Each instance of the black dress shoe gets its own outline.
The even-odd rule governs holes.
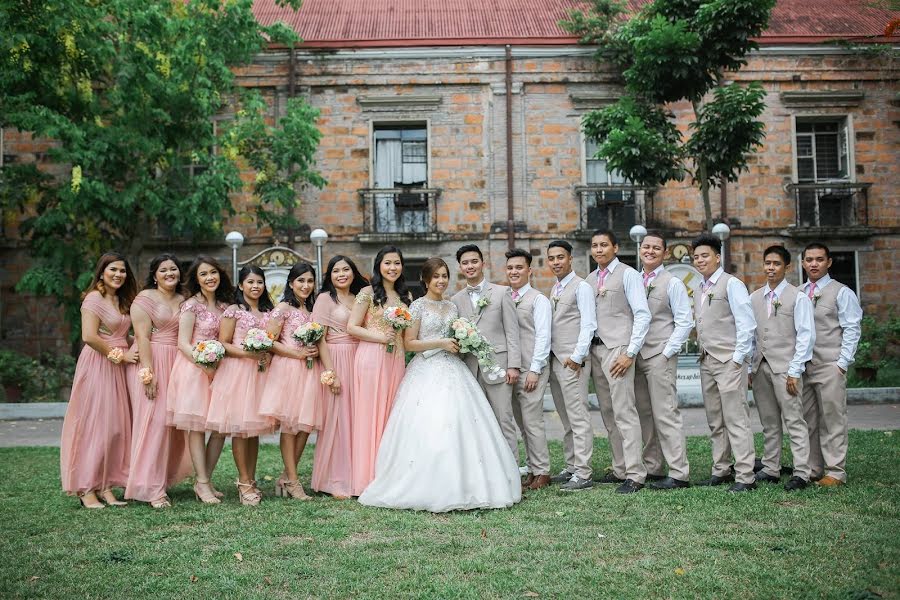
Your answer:
[[[714,475],[709,479],[700,481],[695,485],[702,486],[714,486],[725,485],[723,484],[734,482],[734,474],[729,474],[724,476],[718,476]]]
[[[630,479],[626,479],[624,483],[615,490],[617,494],[629,494],[637,492],[643,488],[645,484],[638,483]]]
[[[764,467],[761,459],[756,457],[753,468],[753,472],[756,473],[761,472]]]
[[[809,482],[799,477],[792,477],[784,486],[784,491],[794,491],[806,488],[809,484]]]
[[[651,482],[661,481],[668,478],[666,475],[658,474],[660,475],[654,474],[649,474],[645,477],[647,481],[653,481]]]
[[[623,484],[627,480],[616,477],[612,471],[607,471],[602,477],[595,479],[595,483],[608,484]]]
[[[763,471],[759,471],[761,472],[756,473],[755,480],[758,483],[780,483],[780,477],[773,476]]]
[[[690,487],[689,481],[680,480],[669,477],[665,478],[648,484],[648,488],[656,490],[666,490],[686,488]]]
[[[757,486],[755,483],[743,484],[745,483],[734,483],[727,491],[731,493],[747,492],[748,491],[755,490]]]

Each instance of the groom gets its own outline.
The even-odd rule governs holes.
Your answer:
[[[494,358],[498,366],[506,372],[506,376],[495,380],[486,378],[475,357],[469,353],[464,356],[465,361],[476,377],[488,400],[502,432],[514,456],[518,458],[518,448],[516,427],[512,410],[512,393],[519,376],[521,364],[519,344],[520,333],[515,305],[506,287],[487,282],[483,273],[484,264],[482,252],[477,245],[467,244],[457,249],[456,256],[461,272],[466,278],[467,286],[452,297],[452,302],[457,306],[460,316],[470,319],[495,350]]]

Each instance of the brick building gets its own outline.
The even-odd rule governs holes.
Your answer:
[[[620,255],[633,262],[635,249],[626,232],[637,222],[669,233],[672,258],[681,276],[691,279],[690,266],[681,263],[691,238],[703,230],[701,193],[687,181],[652,190],[630,185],[593,158],[592,144],[581,135],[580,120],[586,111],[612,103],[622,91],[617,72],[594,61],[592,51],[556,25],[577,2],[571,0],[481,2],[306,0],[297,16],[278,8],[273,0],[257,0],[256,14],[264,24],[283,19],[306,40],[294,53],[274,47],[238,73],[240,85],[262,89],[276,119],[290,95],[302,95],[321,111],[318,167],[329,183],[324,189],[304,194],[298,215],[303,227],[294,233],[257,230],[250,217],[240,215],[226,225],[248,238],[240,257],[246,259],[276,242],[312,257],[308,229],[322,227],[330,234],[325,256],[340,252],[357,257],[364,272],[382,244],[395,243],[404,249],[410,280],[426,257],[439,255],[451,263],[458,245],[477,242],[485,252],[492,280],[503,280],[504,253],[511,244],[532,250],[540,288],[550,288],[550,275],[541,258],[549,240],[566,237],[576,246],[576,270],[584,275],[590,268],[589,231],[609,226],[621,234]],[[869,310],[886,310],[898,288],[885,274],[900,257],[900,102],[897,61],[888,53],[861,52],[832,42],[835,38],[859,42],[892,41],[879,36],[893,14],[850,2],[781,0],[749,64],[730,80],[761,82],[767,92],[766,141],[738,182],[713,191],[713,216],[730,224],[727,261],[752,289],[763,283],[761,250],[779,241],[795,252],[812,240],[825,240],[836,252],[834,275],[855,289]],[[27,332],[9,302],[3,302],[0,344],[9,345],[36,335],[52,345],[53,327]],[[33,161],[41,152],[13,132],[7,132],[3,152]],[[201,248],[185,248],[185,241],[158,239],[158,249],[176,246],[184,257]],[[14,240],[5,240],[4,261],[14,256],[26,263]],[[8,298],[19,267],[3,274],[3,298]],[[204,249],[230,262],[230,251],[223,245]],[[676,115],[686,114],[691,107],[675,105]],[[138,261],[144,269],[155,247]]]

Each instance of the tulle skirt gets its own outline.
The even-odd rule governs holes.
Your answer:
[[[357,343],[328,343],[328,348],[335,371],[342,383],[340,393],[335,395],[325,385],[319,388],[322,397],[323,423],[321,430],[317,434],[311,483],[312,489],[338,496],[350,496],[352,491],[351,446],[351,432],[353,372]]]
[[[270,365],[260,403],[260,414],[278,422],[282,433],[293,434],[321,429],[324,419],[322,407],[324,396],[321,390],[320,378],[323,371],[320,360],[315,360],[312,368],[307,368],[306,361],[280,356],[274,356]]]
[[[210,381],[205,371],[179,351],[175,357],[170,376],[166,396],[167,407],[166,422],[177,429],[189,431],[205,431],[210,401]]]
[[[274,432],[274,421],[259,412],[261,396],[265,387],[268,371],[259,372],[257,358],[246,358],[226,357],[222,361],[210,387],[211,396],[206,425],[207,430],[237,437],[253,437]]]

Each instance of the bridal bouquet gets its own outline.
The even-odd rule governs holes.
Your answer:
[[[226,351],[224,347],[218,340],[207,340],[198,342],[194,347],[192,351],[192,355],[195,363],[203,366],[215,368],[224,356]]]
[[[264,330],[257,328],[251,328],[247,333],[242,344],[243,349],[250,352],[259,353],[268,352],[273,346],[274,337]],[[258,371],[265,371],[265,362],[263,357],[260,357],[258,364]]]
[[[404,330],[411,326],[412,322],[412,317],[408,310],[402,306],[391,306],[384,309],[383,319],[397,332]],[[386,351],[390,353],[394,352],[394,343],[388,343]]]
[[[452,322],[450,334],[459,344],[461,353],[469,353],[476,357],[487,378],[493,381],[498,380],[505,375],[493,359],[494,349],[472,322],[461,317]]]
[[[314,346],[325,335],[325,328],[320,324],[314,321],[303,324],[296,328],[292,335],[297,340],[308,347]],[[306,367],[309,369],[313,368],[314,358],[306,358]]]

